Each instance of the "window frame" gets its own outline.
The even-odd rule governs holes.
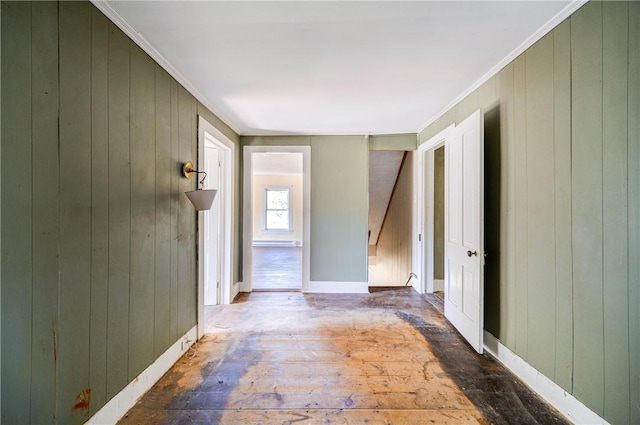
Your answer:
[[[263,207],[262,210],[263,220],[262,231],[266,233],[290,233],[294,232],[293,223],[293,194],[292,185],[263,185],[262,192],[263,193],[262,202]],[[267,226],[267,215],[268,211],[286,211],[283,209],[267,209],[267,195],[269,191],[286,191],[288,194],[288,212],[289,221],[287,229],[269,229]]]

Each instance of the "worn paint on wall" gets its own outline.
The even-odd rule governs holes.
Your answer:
[[[197,115],[204,112],[196,100],[88,2],[2,2],[2,204],[13,206],[2,213],[2,324],[2,422],[13,423],[83,423],[196,323],[196,214],[182,191],[194,188],[196,183],[180,177],[180,163],[197,158]],[[235,141],[239,140],[208,111],[207,117]]]
[[[500,236],[491,242],[500,252],[490,252],[487,261],[500,263],[493,273],[486,291],[486,328],[513,351],[611,423],[640,423],[640,367],[636,360],[640,354],[640,284],[638,271],[640,236],[638,229],[640,146],[639,119],[640,4],[636,2],[589,2],[419,135],[421,142],[480,107],[485,111],[485,119],[494,129],[484,149],[492,154],[492,171],[500,171],[484,189],[500,221],[486,224]]]

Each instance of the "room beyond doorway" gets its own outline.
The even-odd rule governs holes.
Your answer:
[[[245,233],[244,274],[243,291],[304,291],[309,278],[309,179],[310,153],[308,147],[280,147],[266,146],[264,147],[245,147],[245,170],[244,197],[246,204],[244,212]]]
[[[255,246],[252,248],[253,254],[253,291],[300,291],[301,287],[302,263],[302,247],[281,247]]]

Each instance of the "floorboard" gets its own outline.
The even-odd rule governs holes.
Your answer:
[[[568,422],[488,355],[477,355],[440,314],[441,301],[434,297],[419,296],[411,287],[368,294],[303,294],[299,292],[262,292],[240,295],[232,305],[209,307],[206,312],[207,335],[168,372],[136,405],[122,420],[120,424],[323,424],[327,423],[372,424],[564,424]]]
[[[253,290],[264,291],[275,290],[279,291],[286,290],[300,290],[302,282],[302,247],[252,247],[253,259],[253,275],[252,284]]]

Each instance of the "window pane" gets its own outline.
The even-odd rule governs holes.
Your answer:
[[[271,230],[289,230],[289,211],[266,211],[266,229]]]
[[[289,210],[289,190],[266,190],[267,197],[267,202],[266,202],[268,210],[275,209]]]

